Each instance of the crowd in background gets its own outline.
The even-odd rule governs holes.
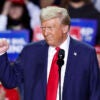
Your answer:
[[[0,31],[11,30],[20,30],[25,29],[29,30],[29,34],[30,42],[33,41],[34,35],[34,31],[37,26],[40,26],[40,19],[39,14],[40,16],[40,10],[45,7],[50,6],[60,6],[68,9],[69,14],[71,18],[76,18],[91,19],[95,19],[97,22],[97,28],[96,41],[94,46],[96,47],[100,46],[100,5],[100,0],[0,0]],[[3,89],[1,89],[0,92],[0,100],[4,100],[5,94]],[[99,52],[99,54],[97,55],[99,63],[100,64],[100,49],[96,48],[97,52]]]
[[[30,32],[30,42],[33,39],[34,35],[34,30],[36,26],[40,25],[40,20],[39,16],[41,8],[43,8],[51,5],[54,6],[60,6],[68,9],[70,17],[73,18],[80,18],[89,19],[93,19],[97,20],[98,27],[97,27],[96,44],[99,44],[100,42],[100,27],[99,29],[100,23],[100,13],[97,9],[94,4],[95,4],[95,0],[94,1],[92,0],[2,0],[0,4],[0,31],[3,31],[8,29],[17,30],[24,29],[28,29]],[[99,3],[99,0],[98,1]]]
[[[68,9],[70,17],[73,18],[81,18],[96,19],[98,23],[98,27],[100,24],[100,13],[94,5],[95,1],[94,4],[92,1],[94,0],[2,0],[0,4],[1,4],[0,13],[0,31],[7,30],[5,29],[10,29],[19,30],[25,28],[25,29],[29,29],[30,31],[30,40],[32,40],[32,38],[34,31],[33,31],[36,26],[39,25],[40,25],[40,21],[39,16],[41,8],[43,8],[51,5],[54,6],[60,6]],[[100,37],[99,32],[100,34],[100,28],[98,28],[98,30],[96,40],[96,44],[100,43],[100,40],[99,42]]]

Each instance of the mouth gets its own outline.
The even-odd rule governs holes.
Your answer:
[[[53,39],[52,36],[45,36],[45,39],[48,41]]]

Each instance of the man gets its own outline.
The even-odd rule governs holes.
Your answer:
[[[6,52],[9,46],[5,39],[1,39],[0,42],[0,55],[1,53],[0,60],[0,79],[5,87],[10,88],[12,88],[18,86],[23,82],[24,84],[24,100],[59,100],[59,94],[60,88],[58,88],[59,75],[58,71],[59,71],[57,60],[58,61],[57,55],[58,57],[59,48],[64,50],[65,51],[64,64],[61,69],[61,96],[62,100],[100,100],[100,84],[99,69],[97,61],[96,54],[94,48],[91,47],[77,41],[71,38],[68,33],[70,26],[70,18],[66,9],[58,7],[48,7],[43,9],[42,9],[40,17],[41,19],[41,26],[43,34],[45,40],[38,42],[29,44],[29,45],[25,47],[17,60],[13,66],[13,67],[10,66],[8,60]],[[57,51],[55,49],[56,47]]]

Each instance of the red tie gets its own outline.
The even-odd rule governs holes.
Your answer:
[[[58,52],[60,49],[58,46],[56,49],[57,51],[54,56],[52,61],[51,68],[48,81],[47,87],[47,91],[46,100],[56,100],[57,95],[57,91],[59,79],[59,75],[57,62],[58,56]]]

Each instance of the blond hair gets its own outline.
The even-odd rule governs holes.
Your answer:
[[[42,9],[40,14],[40,18],[41,22],[51,19],[55,18],[59,18],[60,19],[62,24],[66,25],[70,25],[70,19],[67,9],[55,6],[49,6],[47,7]]]

